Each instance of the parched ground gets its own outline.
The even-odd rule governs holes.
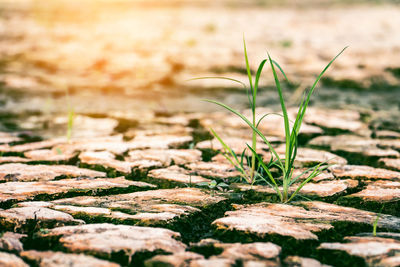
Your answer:
[[[332,165],[303,188],[295,202],[280,205],[271,187],[260,185],[251,186],[238,182],[238,172],[218,153],[221,147],[206,129],[212,125],[215,129],[238,154],[248,141],[249,132],[245,125],[231,115],[219,112],[211,113],[150,114],[134,121],[121,117],[108,118],[109,128],[92,132],[77,126],[74,133],[81,137],[68,141],[64,138],[30,141],[21,133],[1,133],[0,198],[1,251],[0,263],[4,266],[68,266],[239,266],[398,266],[400,249],[400,132],[381,129],[371,130],[368,117],[353,111],[340,111],[309,108],[300,138],[302,144],[295,163],[297,173],[314,164],[327,161]],[[259,128],[273,143],[278,153],[284,153],[283,130],[280,116],[270,116]],[[230,188],[211,190],[196,184],[213,181],[230,183]],[[101,123],[106,119],[80,115],[75,119]],[[258,151],[268,160],[269,154],[267,147],[260,142]],[[377,221],[377,236],[372,236],[373,224]],[[122,134],[115,131],[123,123],[126,127]],[[256,111],[261,114],[269,111],[261,108]],[[290,117],[295,115],[294,109],[289,109]]]
[[[216,266],[400,266],[400,160],[399,85],[400,17],[399,7],[389,0],[375,5],[342,1],[225,1],[99,1],[14,1],[2,0],[0,8],[0,266]],[[265,57],[265,48],[281,63],[292,82],[284,85],[291,121],[297,115],[293,103],[328,61],[346,45],[350,46],[329,71],[312,101],[302,126],[294,175],[299,175],[313,165],[329,162],[330,166],[302,188],[297,198],[289,204],[281,204],[271,187],[260,184],[251,186],[240,182],[238,173],[221,154],[222,146],[209,132],[212,127],[239,155],[250,141],[252,131],[239,119],[199,100],[204,97],[223,100],[250,115],[244,104],[248,100],[243,89],[214,79],[187,83],[185,79],[202,76],[226,76],[246,81],[242,48],[242,32],[246,36],[252,71],[256,70],[258,61]],[[285,152],[283,120],[280,116],[272,115],[265,118],[259,127],[282,157]],[[266,72],[261,81],[258,116],[278,110],[277,94],[271,87],[272,75]],[[67,112],[73,109],[75,113],[71,139],[67,140]],[[259,140],[257,152],[268,162],[271,156],[266,145]],[[197,184],[226,182],[230,187],[211,189]],[[290,189],[292,193],[307,176],[303,175]],[[377,234],[373,235],[373,224],[377,225]]]

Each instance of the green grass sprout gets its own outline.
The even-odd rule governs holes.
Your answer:
[[[374,221],[373,226],[373,230],[372,234],[375,238],[376,237],[377,231],[378,222],[380,218],[382,211],[384,207],[384,204],[381,208],[380,212],[377,215]]]
[[[68,116],[67,133],[67,141],[70,142],[72,136],[72,132],[73,128],[75,114],[73,109],[70,109],[68,112]]]
[[[223,182],[219,182],[219,183],[215,180],[213,180],[209,182],[201,182],[196,184],[196,186],[203,187],[208,187],[208,189],[210,189],[212,193],[213,196],[216,190],[223,191],[225,190],[223,189],[229,188],[229,185]]]
[[[233,108],[223,103],[213,100],[205,99],[203,100],[220,106],[234,114],[243,120],[252,130],[251,145],[247,144],[251,157],[246,154],[246,148],[239,157],[223,140],[212,128],[211,132],[221,144],[223,148],[223,155],[239,172],[244,181],[252,185],[257,181],[263,181],[272,187],[276,192],[281,202],[284,203],[290,202],[309,181],[328,168],[325,162],[316,165],[297,176],[293,177],[294,163],[296,158],[298,146],[298,135],[312,94],[321,78],[334,61],[343,53],[347,46],[331,60],[318,76],[308,92],[304,92],[294,122],[290,121],[286,107],[281,84],[278,76],[277,69],[282,74],[286,81],[289,81],[285,73],[279,64],[268,54],[266,59],[262,60],[258,67],[255,77],[253,78],[249,63],[245,39],[243,37],[244,55],[249,83],[249,87],[239,80],[223,77],[203,77],[191,79],[191,80],[206,79],[223,79],[235,82],[241,84],[246,90],[251,111],[251,118],[249,119],[241,113]],[[273,75],[280,102],[282,114],[278,114],[283,117],[285,132],[285,144],[286,146],[284,159],[279,155],[271,144],[258,128],[262,120],[273,113],[265,114],[256,122],[256,112],[257,94],[259,87],[259,82],[262,71],[267,62],[269,62]],[[265,163],[257,153],[257,136],[259,136],[268,147],[272,157],[268,163]],[[280,179],[274,177],[271,171],[271,167],[277,167],[283,175]],[[306,177],[297,187],[294,191],[290,194],[291,186],[300,179],[304,174]],[[290,129],[290,122],[294,125]]]

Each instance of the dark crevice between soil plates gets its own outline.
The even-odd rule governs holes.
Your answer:
[[[100,216],[74,215],[74,219],[81,219],[88,223],[105,223],[122,224],[143,226],[160,227],[169,229],[180,233],[182,242],[189,244],[192,242],[197,242],[205,238],[212,237],[214,231],[211,224],[215,219],[222,217],[224,213],[230,209],[231,205],[227,201],[223,201],[216,204],[201,208],[201,211],[187,216],[183,216],[171,222],[155,224],[150,225],[139,221],[129,220],[119,220],[111,219]],[[31,226],[27,228],[28,232],[28,237],[24,244],[24,249],[48,250],[68,252],[59,242],[60,236],[56,237],[41,237],[36,233],[41,232],[46,233],[46,229],[35,221]],[[147,252],[138,252],[131,256],[126,255],[126,251],[122,251],[109,255],[104,255],[94,254],[96,257],[120,263],[124,266],[143,266],[144,261],[156,255],[167,254],[163,251]],[[57,225],[49,225],[51,229]],[[91,254],[89,251],[85,254]]]
[[[153,188],[141,188],[135,185],[130,185],[124,188],[120,187],[107,188],[87,189],[71,189],[67,192],[52,194],[41,194],[31,197],[25,199],[22,201],[50,201],[59,199],[75,197],[80,196],[104,196],[131,193],[141,191],[145,191],[155,189]],[[15,203],[21,202],[20,200],[11,200],[5,201],[0,204],[0,209],[8,209],[12,207]]]
[[[359,197],[345,196],[338,198],[338,200],[334,202],[336,203],[335,204],[343,206],[352,207],[361,209],[378,213],[381,213],[388,214],[396,216],[400,216],[400,200],[388,201],[383,202],[373,201],[366,201]]]

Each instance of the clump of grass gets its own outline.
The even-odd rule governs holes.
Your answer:
[[[243,114],[231,107],[220,102],[206,99],[205,101],[221,106],[239,117],[252,129],[252,144],[247,146],[251,153],[251,157],[246,156],[246,149],[239,157],[212,128],[211,132],[222,145],[225,158],[239,171],[243,180],[249,184],[253,184],[257,181],[263,181],[272,187],[276,192],[282,203],[290,202],[298,193],[302,187],[328,167],[323,163],[313,166],[297,176],[293,177],[294,163],[296,158],[298,146],[298,136],[311,96],[324,73],[336,59],[347,47],[345,48],[331,60],[319,75],[309,90],[303,93],[303,96],[299,106],[296,118],[291,129],[289,123],[289,118],[276,68],[280,71],[286,80],[288,81],[287,77],[280,65],[269,56],[259,64],[254,80],[252,74],[249,64],[245,40],[243,42],[246,67],[249,83],[249,88],[241,81],[225,77],[203,77],[193,79],[204,79],[213,78],[224,79],[239,83],[246,89],[249,103],[251,110],[251,119],[246,118]],[[273,75],[281,106],[282,114],[285,130],[285,141],[286,147],[285,154],[285,158],[281,158],[267,139],[259,130],[258,128],[263,119],[272,113],[265,114],[258,120],[256,120],[256,110],[257,94],[259,87],[259,82],[262,71],[266,62],[269,62]],[[259,136],[268,147],[272,156],[270,162],[264,163],[262,159],[257,153],[257,136]],[[270,169],[276,167],[282,172],[282,184],[278,185],[279,180],[273,176]],[[303,175],[307,175],[305,179],[297,187],[293,193],[289,192],[291,186],[300,179]]]

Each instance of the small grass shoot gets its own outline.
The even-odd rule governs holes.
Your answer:
[[[229,106],[217,101],[205,99],[205,101],[218,105],[238,116],[252,129],[252,141],[251,145],[247,144],[251,156],[246,155],[246,149],[238,156],[212,128],[211,132],[221,144],[223,148],[223,155],[240,173],[242,179],[249,184],[253,184],[257,181],[263,181],[272,187],[276,192],[281,202],[286,203],[290,201],[296,196],[303,186],[327,168],[326,161],[308,169],[299,175],[293,177],[294,163],[296,158],[298,145],[298,135],[312,94],[321,78],[334,61],[343,53],[346,47],[332,59],[318,76],[308,92],[304,92],[298,110],[296,118],[290,130],[290,123],[281,85],[276,68],[281,72],[284,78],[289,82],[288,78],[278,63],[272,59],[270,55],[259,64],[254,80],[250,69],[245,40],[243,38],[244,55],[249,83],[249,88],[242,82],[238,80],[225,77],[203,77],[191,79],[191,80],[215,78],[229,80],[241,84],[246,90],[251,111],[251,118],[249,119],[240,112]],[[273,75],[280,102],[282,113],[278,115],[283,117],[285,130],[285,146],[286,144],[285,158],[281,158],[267,139],[258,128],[264,118],[275,113],[269,113],[262,116],[256,121],[256,112],[257,94],[259,87],[260,76],[264,67],[267,62],[269,62]],[[268,147],[272,155],[271,159],[267,164],[257,153],[257,136],[259,136]],[[275,166],[282,172],[282,178],[279,180],[273,176],[270,169]],[[306,177],[297,187],[294,192],[290,193],[290,187],[300,180],[305,174]],[[277,184],[281,181],[281,185]]]
[[[383,205],[380,211],[377,215],[374,221],[373,226],[373,230],[372,234],[375,238],[376,237],[377,231],[378,222],[380,218],[382,211],[384,207],[384,205]]]

